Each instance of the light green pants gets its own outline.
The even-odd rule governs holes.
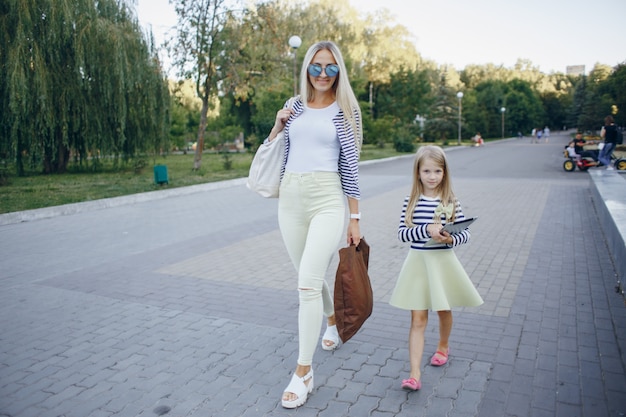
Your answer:
[[[290,258],[298,274],[299,308],[298,320],[299,330],[299,352],[298,365],[311,365],[320,334],[323,317],[334,315],[334,306],[329,287],[325,279],[326,272],[333,256],[337,252],[341,238],[345,233],[346,204],[347,200],[343,193],[338,173],[316,172],[303,174],[286,172],[281,183],[278,208],[279,227]]]

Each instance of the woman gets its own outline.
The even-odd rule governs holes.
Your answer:
[[[610,166],[611,162],[611,156],[616,146],[617,142],[617,127],[614,123],[614,119],[611,115],[605,116],[605,124],[601,130],[601,136],[604,140],[604,145],[599,154],[598,159],[599,162],[597,166],[607,166],[607,169],[611,170],[614,169]]]
[[[361,118],[358,102],[350,86],[344,61],[338,47],[329,40],[311,45],[305,56],[301,72],[300,96],[293,101],[293,105],[278,111],[275,123],[268,138],[271,142],[283,128],[286,142],[279,196],[278,213],[280,230],[289,255],[298,273],[299,309],[298,323],[299,331],[299,353],[296,370],[282,397],[282,405],[286,408],[295,408],[304,404],[314,386],[312,360],[321,329],[323,314],[328,318],[327,329],[322,339],[322,349],[331,350],[338,346],[339,338],[335,323],[333,302],[329,287],[324,278],[330,262],[340,243],[346,220],[346,201],[350,215],[347,234],[347,243],[358,245],[361,239],[359,224],[360,216],[358,202],[360,198],[358,175],[358,159],[362,137]]]

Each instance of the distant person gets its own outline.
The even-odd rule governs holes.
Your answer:
[[[472,142],[474,142],[474,146],[482,146],[484,143],[484,141],[480,133],[478,131],[474,137],[472,137]]]
[[[536,143],[540,143],[541,139],[543,135],[543,131],[541,129],[537,129],[536,132]]]
[[[518,131],[518,139],[523,139],[523,135],[521,131]]]
[[[617,127],[612,116],[608,115],[605,119],[605,124],[602,128],[601,132],[601,136],[604,140],[604,145],[599,154],[598,159],[599,163],[598,166],[607,166],[608,171],[614,169],[610,166],[611,160],[611,156],[616,146],[617,142]]]
[[[439,340],[436,351],[429,361],[432,366],[441,366],[447,363],[449,352],[449,339],[453,323],[451,308],[478,306],[484,302],[452,249],[469,241],[471,232],[467,228],[460,232],[452,234],[441,230],[446,223],[465,219],[461,205],[453,193],[448,163],[443,150],[437,146],[421,146],[417,152],[412,175],[413,179],[412,191],[404,200],[398,231],[398,240],[410,243],[410,248],[399,275],[389,302],[391,306],[410,311],[411,317],[409,344],[410,376],[402,381],[401,386],[405,390],[416,391],[422,388],[421,367],[429,310],[436,311],[439,319]],[[431,238],[445,246],[426,247],[426,242]]]
[[[545,139],[545,143],[549,143],[548,142],[550,135],[550,130],[548,126],[545,126],[544,130],[543,128],[543,136]]]
[[[580,160],[581,159],[581,155],[580,154],[576,152],[575,141],[573,140],[569,142],[569,143],[565,148],[569,157],[576,160]]]
[[[597,143],[594,141],[587,141],[583,138],[581,133],[577,133],[574,140],[574,147],[575,153],[583,157],[587,157],[591,158],[595,161],[599,160],[598,159],[599,150],[593,150],[585,149],[585,146]]]

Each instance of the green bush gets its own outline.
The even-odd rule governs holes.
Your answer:
[[[403,126],[395,130],[396,131],[393,142],[394,148],[397,152],[401,152],[410,153],[415,151],[415,145],[414,140],[415,136],[411,128],[412,127]]]

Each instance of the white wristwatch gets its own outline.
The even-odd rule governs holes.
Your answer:
[[[361,214],[360,212],[358,213],[351,213],[350,215],[350,219],[354,219],[359,220],[361,219]]]

